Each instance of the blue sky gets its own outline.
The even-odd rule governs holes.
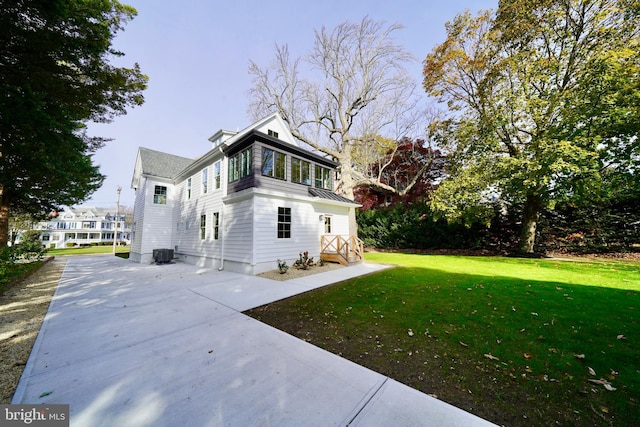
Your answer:
[[[247,108],[251,78],[247,71],[251,60],[264,67],[274,56],[275,44],[288,45],[291,55],[296,57],[306,54],[313,45],[314,31],[325,27],[330,30],[343,21],[360,22],[366,15],[377,21],[402,24],[405,28],[395,33],[395,39],[418,59],[411,69],[417,80],[421,80],[421,62],[434,46],[442,42],[445,35],[444,24],[466,9],[475,12],[482,9],[497,8],[498,0],[398,0],[394,1],[338,0],[313,1],[295,0],[212,0],[186,0],[182,2],[150,0],[121,0],[137,9],[139,15],[115,38],[115,47],[125,53],[125,57],[112,61],[117,66],[129,66],[138,61],[143,72],[149,76],[149,85],[145,93],[145,103],[109,124],[90,124],[90,134],[114,139],[95,154],[94,159],[107,177],[102,187],[84,204],[107,208],[115,207],[117,186],[122,186],[120,205],[134,207],[134,192],[130,187],[137,150],[141,146],[186,157],[198,157],[209,150],[208,138],[221,128],[232,130],[241,129],[250,124]]]

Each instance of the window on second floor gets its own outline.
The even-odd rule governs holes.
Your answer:
[[[186,192],[186,196],[187,200],[191,199],[192,183],[192,179],[190,176],[187,180]]]
[[[208,168],[204,168],[201,173],[202,177],[202,193],[205,194],[207,193],[208,189]]]
[[[213,168],[214,172],[213,171],[214,179],[214,189],[219,189],[221,185],[220,177],[221,173],[221,162],[219,161],[215,163]]]
[[[268,176],[280,179],[286,179],[286,155],[282,153],[269,149],[263,149],[262,164],[262,175]]]
[[[244,177],[248,176],[252,174],[252,148],[250,147],[229,158],[229,182],[233,182]]]
[[[298,183],[307,185],[311,185],[310,178],[311,178],[310,171],[310,163],[306,161],[293,157],[291,161],[291,182]]]
[[[315,165],[315,187],[330,190],[332,190],[331,175],[331,170],[318,165]]]
[[[166,204],[167,200],[167,188],[166,186],[162,186],[156,185],[154,188],[154,199],[153,203],[156,204]]]

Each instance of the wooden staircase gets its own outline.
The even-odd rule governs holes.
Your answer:
[[[332,262],[337,262],[345,266],[362,262],[364,251],[364,246],[363,241],[358,238],[354,235],[349,236],[333,235],[323,235],[321,238],[321,248],[320,259]]]

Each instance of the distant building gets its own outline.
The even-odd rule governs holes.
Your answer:
[[[79,206],[77,207],[67,207],[49,220],[37,224],[36,229],[41,230],[41,242],[48,248],[63,248],[73,246],[97,244],[113,244],[116,219],[116,213],[114,209],[106,209],[89,206]],[[117,243],[130,245],[131,225],[126,219],[125,215],[122,211],[119,215],[117,231]]]

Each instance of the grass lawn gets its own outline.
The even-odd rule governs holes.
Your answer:
[[[46,256],[53,255],[79,255],[102,254],[107,254],[113,252],[113,246],[110,245],[106,246],[99,246],[77,247],[73,248],[53,249],[48,249],[45,254]],[[125,253],[129,253],[131,247],[127,246],[116,246],[116,253],[122,254]]]
[[[395,264],[396,268],[330,286],[252,310],[248,314],[298,337],[498,424],[509,425],[635,425],[640,416],[640,263],[616,261],[561,261],[557,260],[367,253],[367,261]]]

